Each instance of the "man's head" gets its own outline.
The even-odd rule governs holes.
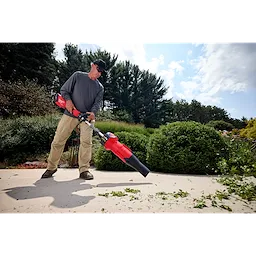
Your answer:
[[[98,71],[102,73],[103,72],[106,70],[106,63],[101,59],[97,59],[99,60],[96,60],[92,63],[97,66],[98,67],[96,67]]]
[[[96,79],[100,77],[103,72],[106,71],[106,64],[102,59],[98,59],[94,61],[91,65],[91,69],[90,73],[92,77],[92,78]]]

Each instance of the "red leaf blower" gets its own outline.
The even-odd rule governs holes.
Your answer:
[[[126,164],[138,171],[145,177],[147,176],[150,170],[144,165],[140,162],[138,158],[133,154],[131,149],[125,145],[120,143],[118,140],[117,136],[110,132],[107,132],[105,135],[92,125],[90,123],[87,119],[88,115],[86,113],[82,113],[76,109],[74,109],[72,113],[74,116],[78,118],[80,122],[84,122],[92,128],[97,134],[100,138],[101,142],[105,149],[112,152]],[[55,104],[64,109],[66,108],[66,102],[64,98],[59,94],[57,94],[55,100]]]

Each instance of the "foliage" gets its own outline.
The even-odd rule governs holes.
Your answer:
[[[148,146],[147,156],[147,160],[152,170],[158,171],[175,173],[204,174],[214,174],[216,169],[217,164],[221,157],[227,158],[228,153],[228,149],[222,137],[212,128],[193,121],[187,122],[177,122],[161,126],[155,133],[151,135]]]
[[[131,116],[127,111],[123,110],[119,110],[114,111],[110,109],[108,110],[101,110],[98,112],[96,117],[98,121],[117,121],[121,122],[132,123],[133,121],[133,120]]]
[[[160,101],[167,91],[163,80],[155,75],[147,71],[141,71],[137,65],[133,65],[130,61],[123,61],[125,62],[120,62],[113,66],[110,72],[109,88],[107,88],[109,97],[108,98],[110,105],[114,111],[120,111],[126,110],[132,117],[132,118],[135,123],[144,123],[146,127],[155,127],[159,124],[158,109]]]
[[[217,181],[220,183],[227,186],[228,187],[228,191],[231,195],[233,193],[239,196],[243,199],[250,201],[255,201],[256,199],[256,186],[252,181],[250,182],[246,181],[245,177],[241,176],[234,175],[233,177],[222,177]]]
[[[27,160],[31,155],[40,154],[49,152],[50,148],[56,129],[58,122],[60,118],[60,115],[45,115],[47,116],[27,117],[22,117],[15,119],[9,119],[3,120],[0,124],[0,161],[6,161],[10,164],[18,164],[22,162]],[[74,135],[72,134],[67,143],[73,139]]]
[[[234,127],[240,129],[246,126],[246,119],[244,118],[241,120],[230,118],[226,110],[213,106],[208,105],[208,106],[203,105],[199,102],[193,99],[190,104],[185,100],[178,100],[175,102],[171,99],[166,100],[162,100],[159,106],[159,111],[161,119],[162,124],[179,121],[195,121],[204,124],[208,123],[213,120],[213,121],[222,120],[229,123]]]
[[[130,132],[134,132],[142,134],[149,136],[150,134],[154,132],[154,129],[144,128],[144,126],[140,124],[135,124],[123,122],[115,121],[98,121],[95,123],[95,127],[99,129],[102,133],[110,132],[114,133],[123,131]]]
[[[25,160],[35,153],[39,153],[49,152],[51,142],[54,136],[57,124],[61,117],[61,114],[55,114],[53,115],[27,117],[25,116],[14,119],[6,119],[1,121],[0,126],[1,141],[0,142],[0,161],[5,159],[10,162],[15,163],[19,163]],[[119,131],[135,132],[147,136],[154,131],[152,130],[146,129],[141,125],[130,124],[122,122],[103,122],[97,121],[95,126],[104,133],[109,132],[115,133]],[[70,147],[69,162],[74,164],[76,161],[77,150],[72,150],[72,145],[74,148],[74,139],[77,139],[76,131],[73,131],[66,144],[66,151]],[[98,140],[98,136],[94,136],[93,139],[92,159],[91,163],[93,164],[94,155],[98,149],[102,146]]]
[[[11,81],[11,82],[20,80],[22,81],[31,80],[35,80],[39,84],[43,86],[48,90],[50,90],[53,84],[53,82],[57,73],[57,62],[54,55],[54,43],[0,43],[0,78],[5,81]]]
[[[243,129],[241,129],[240,134],[240,136],[256,140],[256,118],[249,120],[247,126]]]
[[[52,103],[50,95],[45,89],[34,82],[30,81],[8,83],[0,80],[0,116],[4,117],[17,118],[17,116],[30,116],[43,115],[53,113],[57,111],[57,107]]]
[[[223,131],[224,130],[230,131],[235,128],[234,127],[232,124],[231,124],[222,120],[213,120],[209,122],[206,125],[210,126],[219,131],[219,130]]]
[[[232,138],[226,137],[224,139],[229,148],[229,158],[227,159],[221,159],[218,164],[218,168],[220,172],[221,173],[225,175],[230,174],[235,175],[233,174],[244,175],[252,175],[256,177],[256,153],[252,149],[252,143],[250,140],[246,140],[238,137],[239,138]]]

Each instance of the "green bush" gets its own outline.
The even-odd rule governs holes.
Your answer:
[[[219,160],[222,157],[226,158],[228,155],[228,149],[222,137],[212,128],[193,121],[187,122],[175,122],[162,126],[150,137],[147,154],[147,161],[151,169],[156,171],[176,173],[195,174],[211,174],[215,173],[216,167]]]
[[[219,131],[219,130],[224,131],[222,130],[230,131],[235,128],[233,125],[229,123],[222,120],[219,120],[215,121],[211,121],[206,124],[208,126],[210,126]]]
[[[229,149],[229,158],[227,159],[222,159],[218,164],[218,168],[222,174],[226,175],[227,174],[232,174],[230,175],[238,174],[236,175],[256,176],[256,152],[252,149],[252,145],[253,145],[251,140],[247,140],[237,137],[239,138],[231,138],[233,139],[226,137],[228,138],[224,138],[227,145],[228,145]]]
[[[256,140],[256,118],[253,118],[255,119],[251,119],[248,123],[247,125],[243,130],[242,128],[240,134],[243,138],[244,137]]]
[[[32,117],[24,116],[14,119],[15,118],[1,120],[0,125],[0,161],[3,161],[10,165],[11,164],[15,165],[24,161],[27,159],[42,153],[46,153],[50,151],[50,146],[52,141],[59,121],[61,117],[61,113],[57,114],[42,116],[36,116]],[[146,129],[141,125],[136,125],[119,122],[96,122],[96,127],[100,129],[103,133],[121,131],[132,131],[147,135],[153,132]],[[66,144],[66,150],[68,146],[72,146],[72,141],[78,136],[74,130]],[[93,147],[93,156],[96,150]],[[96,148],[100,147],[97,143]]]
[[[1,161],[8,159],[10,161],[15,164],[25,159],[27,155],[41,153],[45,150],[49,148],[50,142],[53,138],[57,123],[57,120],[55,116],[49,116],[45,117],[34,117],[30,118],[26,117],[22,117],[15,119],[2,120],[0,128],[1,136],[0,149]]]
[[[52,103],[50,95],[43,87],[31,81],[21,82],[7,83],[0,80],[0,88],[1,86],[0,95],[0,116],[7,118],[16,118],[20,116],[29,116],[42,115],[54,113],[57,111],[57,107]]]
[[[10,119],[2,120],[0,126],[0,132],[1,136],[0,141],[0,161],[6,161],[10,164],[16,164],[26,160],[29,156],[48,152],[50,149],[51,143],[55,134],[58,122],[62,115],[46,115],[48,116],[26,117],[22,117],[15,119]]]
[[[112,121],[96,121],[95,126],[97,128],[103,133],[110,132],[114,133],[123,131],[130,132],[135,132],[141,134],[147,135],[148,136],[155,131],[153,130],[155,129],[144,128],[144,126],[140,124],[133,124],[124,122]]]
[[[135,156],[144,164],[146,163],[146,148],[148,137],[142,134],[140,134],[133,132],[118,132],[114,134],[117,136],[120,143],[124,144],[130,148]],[[103,147],[99,147],[94,156],[94,163],[97,169],[103,170],[118,171],[134,171],[134,169],[129,166],[121,161],[121,160],[110,151],[108,151],[102,146]]]

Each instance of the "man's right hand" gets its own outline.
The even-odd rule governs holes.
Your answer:
[[[76,109],[72,101],[73,100],[66,100],[66,108],[72,115],[73,110]]]

